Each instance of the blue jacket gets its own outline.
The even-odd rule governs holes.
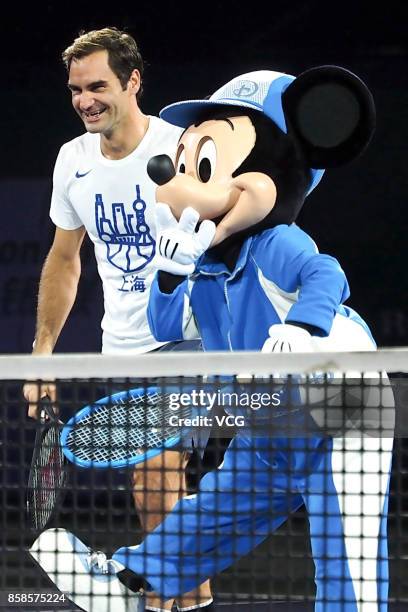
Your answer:
[[[183,282],[170,294],[162,293],[159,288],[157,275],[152,284],[148,309],[148,320],[152,333],[159,342],[185,339],[191,337],[191,324],[193,318],[205,350],[260,350],[268,336],[269,327],[273,324],[294,321],[316,326],[318,335],[325,336],[329,334],[335,315],[354,316],[355,312],[341,305],[349,296],[349,287],[344,273],[336,259],[327,255],[319,254],[316,245],[308,235],[297,226],[280,225],[249,238],[244,242],[234,270],[230,272],[224,263],[212,259],[205,253],[198,262],[194,274]]]

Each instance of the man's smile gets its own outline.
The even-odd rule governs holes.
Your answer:
[[[106,111],[106,107],[103,108],[89,111],[82,111],[82,115],[87,122],[94,122],[98,121],[101,115]]]

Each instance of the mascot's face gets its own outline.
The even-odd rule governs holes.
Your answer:
[[[191,206],[199,212],[201,219],[217,219],[217,230],[212,245],[216,245],[227,237],[260,221],[270,212],[276,202],[276,189],[273,180],[268,176],[260,172],[249,172],[233,177],[233,174],[254,148],[256,140],[255,129],[249,117],[244,115],[222,119],[210,119],[198,125],[189,126],[182,135],[178,144],[174,165],[176,175],[157,188],[156,197],[158,202],[167,203],[178,220],[184,208]]]
[[[157,201],[167,203],[177,219],[188,205],[197,210],[201,219],[213,219],[218,226],[211,247],[237,233],[242,236],[283,223],[289,224],[295,221],[307,194],[317,185],[325,168],[340,166],[356,157],[368,144],[375,126],[375,109],[371,94],[363,82],[355,75],[338,66],[321,66],[306,71],[296,78],[272,71],[257,71],[238,76],[215,92],[208,100],[192,100],[176,103],[163,109],[161,117],[175,125],[188,126],[179,141],[175,161],[164,155],[156,155],[148,161],[147,171],[151,179],[159,185],[156,194]]]

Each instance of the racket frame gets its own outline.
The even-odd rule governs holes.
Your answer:
[[[180,433],[176,436],[164,440],[160,447],[148,449],[142,454],[131,457],[125,459],[101,461],[85,460],[75,455],[70,449],[67,444],[68,437],[76,424],[89,415],[99,410],[107,404],[114,408],[114,400],[118,400],[117,404],[123,398],[147,395],[146,396],[158,394],[158,386],[150,386],[116,392],[100,399],[91,404],[84,407],[68,420],[61,432],[61,445],[64,455],[69,461],[77,466],[84,468],[90,468],[105,469],[109,468],[122,469],[145,462],[176,446],[182,441],[182,432],[184,428],[180,427]]]
[[[30,494],[30,492],[40,488],[33,486],[35,472],[45,437],[49,429],[53,427],[61,428],[64,424],[57,416],[52,408],[52,401],[47,397],[40,399],[38,406],[38,420],[40,424],[36,430],[33,453],[29,473],[26,491],[26,512],[29,523],[32,530],[39,531],[43,530],[52,518],[66,485],[67,479],[67,465],[65,455],[62,468],[62,480],[61,484],[57,489],[53,506],[46,521],[41,525],[35,524],[33,519],[34,513],[31,500],[35,493]]]

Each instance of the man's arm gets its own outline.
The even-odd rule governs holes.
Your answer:
[[[85,233],[84,226],[73,230],[56,229],[54,241],[43,266],[40,280],[38,301],[36,331],[33,354],[51,354],[76,298],[78,285],[81,272],[80,249]],[[41,396],[49,395],[55,402],[55,389],[53,385],[43,385],[40,390],[38,385],[28,383],[24,387],[24,396],[30,403],[28,414],[32,417],[36,417],[36,404]]]
[[[36,331],[33,354],[51,354],[75,300],[81,271],[80,250],[85,233],[84,226],[74,230],[64,230],[56,227],[54,241],[43,266],[40,280],[38,301]]]

